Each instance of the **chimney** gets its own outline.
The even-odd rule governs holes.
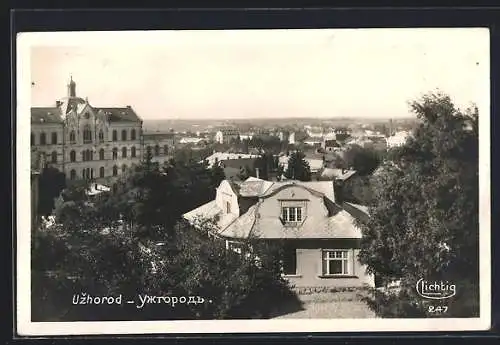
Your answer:
[[[260,178],[259,169],[260,168],[257,168],[255,169],[256,173],[256,178]]]

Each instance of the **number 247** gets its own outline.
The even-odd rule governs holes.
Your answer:
[[[432,305],[428,307],[428,312],[433,313],[446,313],[448,309],[448,306],[432,306]]]

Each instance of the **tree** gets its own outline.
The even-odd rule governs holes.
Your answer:
[[[304,181],[311,181],[311,173],[309,163],[305,159],[305,155],[302,151],[297,151],[292,153],[289,157],[288,164],[287,168],[285,172],[285,177],[289,179]]]
[[[252,172],[248,165],[246,165],[241,167],[240,166],[240,170],[238,174],[238,179],[242,181],[246,180],[246,179],[252,175]]]
[[[478,149],[477,108],[465,111],[458,110],[448,96],[438,93],[426,95],[420,100],[411,103],[411,107],[421,122],[406,145],[394,151],[390,156],[391,160],[382,166],[381,170],[373,180],[374,203],[370,209],[370,219],[359,224],[363,233],[360,255],[361,262],[367,264],[369,271],[376,274],[382,283],[393,280],[400,280],[401,288],[398,293],[390,295],[377,293],[372,301],[373,308],[382,316],[408,317],[425,315],[436,316],[428,312],[427,303],[418,295],[414,285],[419,280],[451,282],[457,285],[457,295],[439,303],[449,307],[445,317],[471,317],[478,316],[479,260]]]
[[[283,278],[277,261],[281,248],[255,239],[241,241],[241,254],[226,249],[224,241],[203,235],[213,228],[213,224],[206,223],[196,228],[183,222],[178,222],[171,231],[159,224],[157,233],[175,232],[166,241],[134,229],[139,223],[126,227],[118,220],[105,228],[90,217],[85,217],[88,211],[101,206],[78,202],[80,227],[76,230],[71,223],[62,223],[35,234],[40,245],[33,249],[32,277],[33,319],[40,321],[72,321],[196,319],[261,318],[270,316],[275,305],[287,301],[298,301]],[[93,296],[116,296],[122,294],[126,300],[135,299],[136,304],[75,306],[70,303],[81,291]],[[141,295],[185,297],[185,301],[174,307],[163,303],[139,308],[138,291]],[[203,298],[204,303],[186,303],[190,296]],[[142,236],[130,236],[140,232]]]
[[[369,176],[353,176],[343,183],[342,188],[342,196],[344,201],[365,205],[371,205],[373,201],[373,194]]]
[[[379,153],[375,150],[370,148],[365,148],[358,145],[352,145],[349,150],[346,151],[344,158],[348,166],[352,168],[357,171],[358,175],[365,176],[370,174],[380,165],[381,161],[381,157]]]
[[[222,181],[226,178],[224,170],[221,166],[214,164],[211,169],[211,185],[217,187],[219,186]]]
[[[38,211],[41,216],[47,216],[51,214],[54,208],[54,199],[58,197],[61,192],[66,186],[66,181],[65,174],[56,169],[51,167],[48,167],[43,169],[39,177],[38,184],[39,182],[39,197],[38,201],[39,205]]]

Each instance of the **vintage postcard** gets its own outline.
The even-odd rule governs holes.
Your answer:
[[[427,29],[220,30],[200,31],[20,33],[17,38],[17,112],[16,325],[18,335],[30,336],[109,334],[418,331],[487,330],[490,326],[490,83],[489,30],[481,28]]]

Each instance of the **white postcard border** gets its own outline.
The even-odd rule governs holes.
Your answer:
[[[157,44],[165,39],[176,39],[172,32],[156,31],[103,32],[78,32],[22,33],[17,35],[17,100],[16,153],[17,169],[16,200],[17,212],[14,216],[17,222],[17,233],[13,233],[17,240],[17,278],[16,319],[17,333],[21,336],[80,335],[109,334],[235,333],[286,332],[357,332],[380,331],[447,331],[486,330],[490,328],[491,316],[491,267],[490,234],[491,230],[490,163],[490,92],[489,30],[484,28],[456,29],[396,29],[401,30],[478,30],[478,38],[483,39],[488,46],[488,61],[482,64],[482,72],[485,77],[480,93],[483,97],[478,103],[480,115],[479,127],[480,239],[480,317],[457,319],[452,318],[432,319],[310,319],[250,320],[162,321],[78,322],[31,322],[31,283],[30,252],[31,244],[30,227],[30,154],[30,100],[31,70],[30,57],[31,47],[37,45],[55,46],[60,45],[105,44],[120,41],[128,45],[134,40],[144,44]],[[192,39],[198,31],[185,31],[185,37]],[[224,31],[228,35],[247,34],[236,31]],[[280,33],[288,30],[271,30],[278,38]],[[299,34],[312,30],[292,30]],[[393,29],[366,29],[370,30],[395,30]]]

